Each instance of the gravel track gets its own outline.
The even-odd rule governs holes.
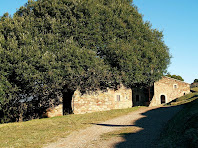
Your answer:
[[[115,148],[113,147],[120,148],[129,148],[127,147],[139,148],[156,147],[157,140],[159,137],[160,133],[167,121],[171,119],[182,107],[178,106],[176,107],[143,107],[136,111],[130,113],[126,115],[115,118],[104,122],[95,124],[96,123],[89,123],[93,125],[85,129],[80,130],[72,133],[65,138],[61,139],[54,143],[48,144],[45,148]],[[125,136],[121,137],[115,137],[108,140],[103,140],[99,137],[103,134],[131,126],[135,128],[134,132]]]

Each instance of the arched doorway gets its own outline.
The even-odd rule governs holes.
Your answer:
[[[160,99],[161,97],[161,104],[162,104],[166,103],[166,99],[165,95],[161,95]]]

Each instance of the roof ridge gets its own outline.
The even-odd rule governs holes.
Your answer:
[[[179,81],[190,85],[189,83],[183,81],[173,78],[167,76],[163,76],[163,77],[167,77],[167,78]]]

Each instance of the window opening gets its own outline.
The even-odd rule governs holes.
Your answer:
[[[120,95],[117,95],[117,101],[120,101]]]
[[[178,88],[177,87],[176,83],[175,85],[174,83],[174,89]]]

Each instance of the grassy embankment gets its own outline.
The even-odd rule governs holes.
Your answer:
[[[183,96],[179,98],[174,100],[171,102],[166,104],[165,106],[172,106],[184,104],[191,102],[194,100],[196,100],[198,97],[198,92],[194,92],[196,93],[191,93]]]
[[[185,104],[183,109],[177,114],[176,114],[174,118],[171,119],[164,129],[161,135],[161,137],[159,143],[159,147],[165,147],[169,148],[170,147],[174,148],[178,147],[183,148],[189,147],[194,148],[198,146],[198,93],[193,93],[186,96],[180,98],[177,100],[180,100],[184,102],[187,100],[186,102],[189,102]],[[188,101],[192,100],[192,102],[190,102]]]
[[[17,123],[1,124],[0,127],[0,147],[41,147],[45,144],[56,141],[57,139],[65,137],[70,133],[73,131],[85,128],[93,124],[90,123],[95,123],[103,121],[123,115],[128,114],[128,113],[136,110],[140,108],[138,107],[134,107],[132,108],[107,111],[91,113],[89,113],[81,115],[70,115],[59,117],[50,118],[42,119],[38,119],[30,121]]]

